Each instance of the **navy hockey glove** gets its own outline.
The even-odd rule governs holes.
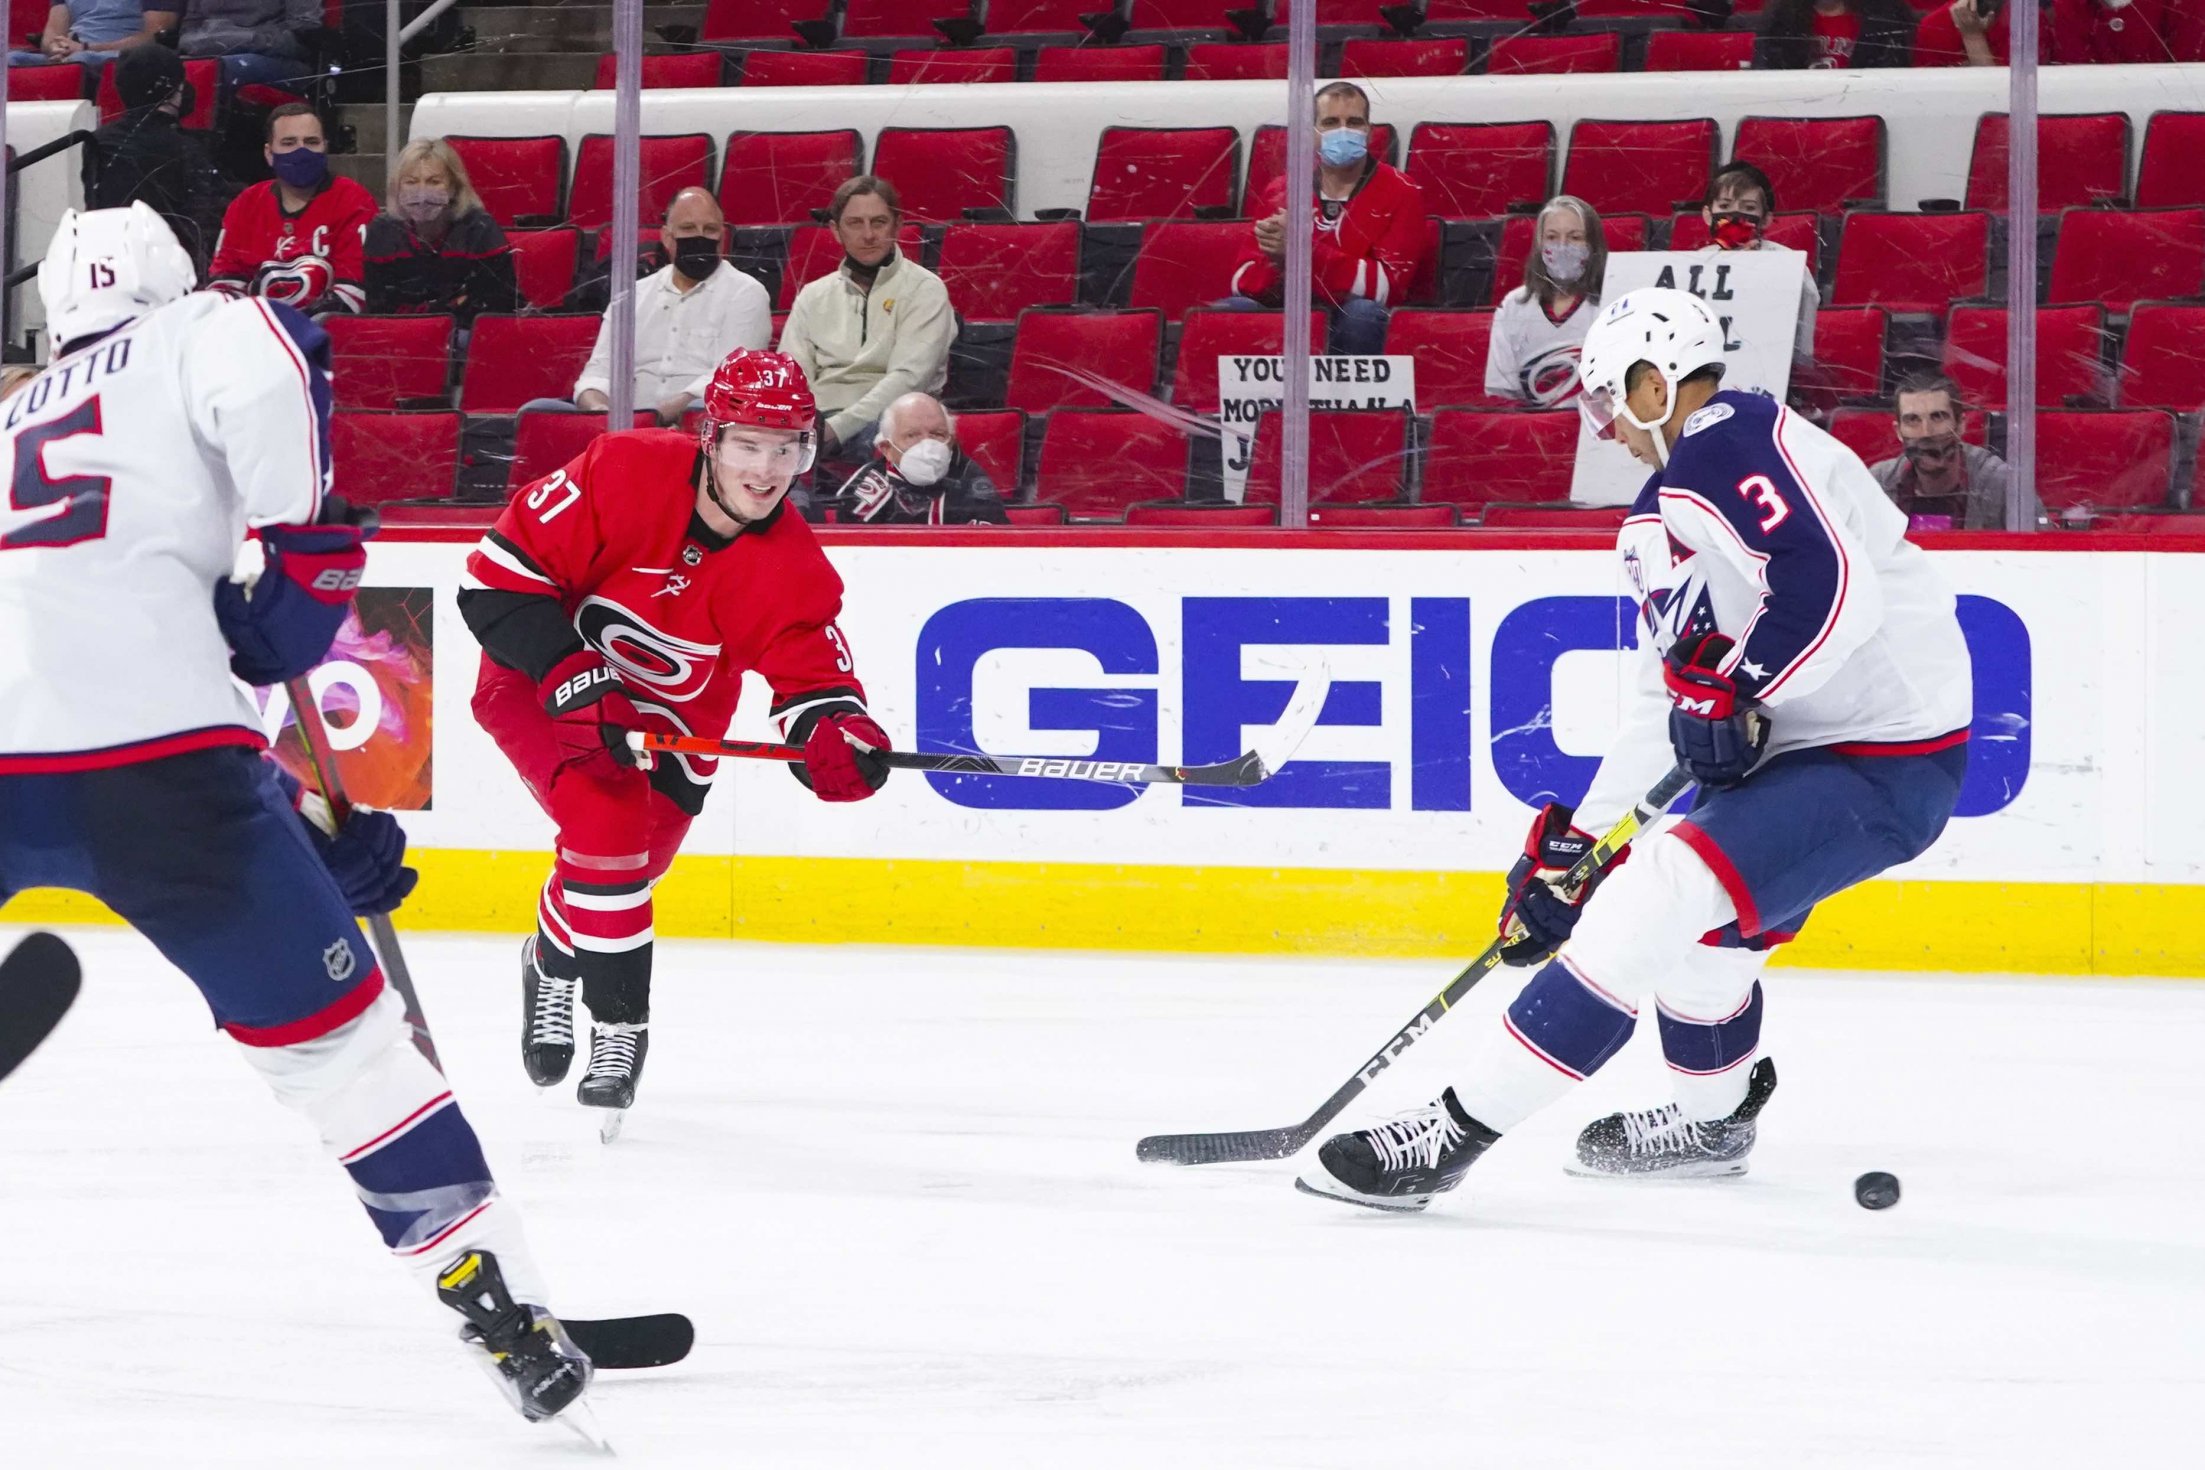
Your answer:
[[[231,672],[247,684],[262,688],[305,674],[322,661],[350,609],[366,563],[364,542],[376,529],[373,510],[357,512],[333,495],[327,500],[321,521],[309,526],[266,526],[258,532],[265,555],[265,570],[250,587],[225,579],[215,583],[214,604],[218,625],[232,651]]]
[[[417,885],[418,873],[403,862],[408,840],[397,818],[385,811],[354,807],[344,825],[332,836],[324,832],[303,809],[301,815],[322,861],[338,885],[354,913],[363,917],[390,912],[398,907]]]
[[[1573,826],[1574,808],[1551,803],[1543,807],[1530,829],[1524,852],[1507,875],[1508,895],[1499,919],[1499,933],[1507,939],[1513,925],[1521,925],[1523,934],[1501,948],[1503,962],[1517,966],[1545,960],[1570,937],[1582,906],[1604,874],[1596,873],[1580,887],[1567,890],[1560,885],[1567,871],[1597,844],[1593,835]],[[1610,866],[1610,871],[1629,855],[1626,850]]]
[[[1734,680],[1718,668],[1733,647],[1733,641],[1720,633],[1702,633],[1677,641],[1665,661],[1664,677],[1671,699],[1668,732],[1679,763],[1702,787],[1718,789],[1739,783],[1757,762],[1768,733],[1767,721],[1756,712],[1755,701],[1741,695]]]
[[[562,750],[562,765],[608,761],[625,768],[648,763],[626,743],[628,732],[642,727],[642,717],[628,696],[616,672],[596,651],[584,648],[558,661],[539,684],[539,693]]]

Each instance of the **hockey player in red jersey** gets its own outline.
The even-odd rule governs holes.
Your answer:
[[[860,801],[885,782],[887,737],[867,712],[849,648],[837,627],[842,585],[805,523],[784,505],[790,483],[810,468],[816,452],[816,406],[800,368],[783,354],[741,349],[724,361],[707,389],[700,434],[652,429],[606,434],[571,463],[519,493],[470,556],[459,609],[485,650],[473,710],[558,829],[553,869],[541,894],[538,929],[523,946],[523,1064],[539,1087],[563,1081],[574,1057],[573,1004],[577,987],[595,1023],[578,1097],[584,1105],[620,1110],[632,1104],[647,1048],[652,942],[651,887],[668,869],[707,793],[716,760],[680,755],[641,769],[625,738],[630,729],[722,736],[734,714],[744,672],[757,671],[774,690],[773,717],[806,757],[794,773],[825,801]]]
[[[269,116],[266,155],[276,177],[241,191],[227,211],[209,270],[208,288],[236,295],[260,296],[312,315],[360,311],[364,304],[364,243],[366,228],[379,211],[374,196],[356,181],[329,173],[323,125],[311,106],[294,102],[276,108]]]

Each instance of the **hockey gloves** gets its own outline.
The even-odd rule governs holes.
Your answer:
[[[1734,680],[1719,668],[1734,646],[1732,640],[1719,633],[1700,633],[1678,640],[1664,664],[1664,679],[1670,696],[1669,735],[1680,765],[1704,788],[1718,789],[1740,783],[1758,760],[1768,732],[1767,721],[1756,712],[1755,701],[1741,695]]]
[[[224,579],[215,583],[214,604],[218,624],[231,650],[231,672],[246,683],[258,687],[274,685],[305,674],[323,660],[352,605],[366,562],[364,542],[375,530],[374,511],[357,512],[332,495],[316,525],[269,525],[258,532],[266,561],[261,575],[249,585]]]
[[[645,762],[627,743],[628,732],[642,727],[642,718],[625,691],[615,670],[596,651],[584,648],[560,660],[539,683],[538,690],[562,751],[562,766],[587,764],[600,767],[600,774],[610,774],[603,764],[632,768]]]
[[[1513,925],[1520,925],[1523,932],[1501,950],[1503,962],[1516,966],[1544,961],[1570,937],[1582,906],[1604,875],[1597,872],[1576,889],[1562,886],[1565,873],[1595,845],[1596,838],[1572,825],[1574,808],[1551,803],[1542,808],[1529,831],[1524,852],[1507,875],[1508,895],[1499,920],[1499,933],[1507,939]],[[1629,856],[1627,850],[1609,865],[1611,870]]]
[[[879,753],[892,748],[886,733],[867,715],[861,712],[844,712],[825,715],[815,723],[805,741],[802,777],[823,802],[854,802],[869,797],[885,783],[890,769]]]
[[[397,819],[390,812],[354,807],[342,827],[330,836],[303,807],[302,820],[320,857],[355,914],[364,917],[394,911],[417,885],[418,873],[403,862],[408,840]]]

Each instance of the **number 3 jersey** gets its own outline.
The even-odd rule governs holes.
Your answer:
[[[773,691],[772,715],[786,738],[800,744],[822,714],[863,708],[864,697],[847,644],[837,626],[843,584],[805,523],[783,504],[731,538],[715,533],[695,510],[700,458],[696,437],[676,431],[640,430],[604,435],[573,462],[517,494],[469,557],[459,607],[492,664],[539,682],[557,662],[588,645],[615,667],[648,728],[720,738],[733,719],[745,671],[761,674]],[[700,810],[718,762],[710,758],[684,756],[658,761],[652,783],[692,815]]]
[[[319,327],[281,305],[192,294],[57,357],[43,373],[0,403],[0,465],[13,467],[8,496],[0,512],[0,774],[68,771],[129,763],[217,745],[265,745],[251,701],[229,673],[231,652],[216,622],[215,582],[232,574],[247,527],[313,522],[329,480],[327,339]]]
[[[1770,722],[1768,753],[1828,745],[1862,755],[1924,753],[1962,743],[1972,719],[1971,667],[1951,593],[1924,553],[1905,539],[1907,521],[1851,450],[1765,395],[1724,391],[1687,419],[1665,469],[1649,478],[1632,507],[1617,542],[1629,588],[1639,604],[1635,680],[1616,741],[1578,810],[1577,824],[1597,832],[1619,818],[1673,763],[1660,659],[1685,635],[1716,630],[1736,643],[1722,665],[1743,694],[1761,703]]]

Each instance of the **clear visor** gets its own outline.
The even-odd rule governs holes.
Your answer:
[[[747,424],[732,424],[721,427],[712,454],[715,470],[722,482],[766,488],[784,488],[797,477],[811,469],[816,458],[817,440],[813,432],[769,428]]]
[[[1610,388],[1588,388],[1582,390],[1577,400],[1580,413],[1586,425],[1596,439],[1613,439],[1613,425],[1618,413],[1618,399]]]

